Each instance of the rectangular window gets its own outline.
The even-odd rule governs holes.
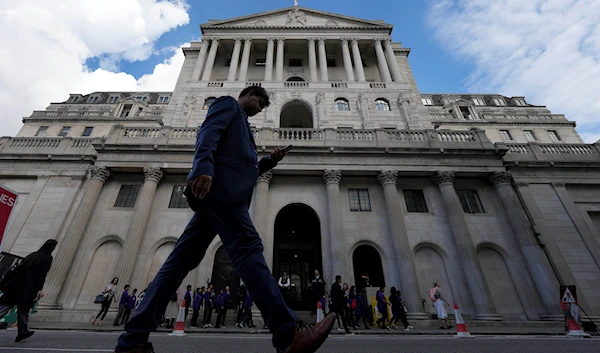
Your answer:
[[[289,66],[292,67],[302,67],[302,60],[300,59],[289,59]]]
[[[48,129],[48,126],[41,126],[38,130],[35,136],[38,137],[43,137],[45,136]]]
[[[485,101],[481,98],[473,98],[472,100],[475,105],[480,106],[485,106]]]
[[[108,100],[109,105],[110,104],[114,104],[118,102],[119,98],[118,96],[110,96]]]
[[[457,193],[461,202],[463,209],[465,213],[483,213],[485,212],[477,192],[476,190],[456,190]]]
[[[562,141],[560,136],[556,130],[548,130],[548,133],[550,137],[551,141],[556,142]]]
[[[120,117],[128,117],[132,108],[132,104],[125,104],[122,111],[120,115]]]
[[[97,96],[92,96],[94,97],[89,97],[87,103],[93,104],[98,102],[99,101],[99,97]]]
[[[501,138],[505,141],[512,141],[513,139],[512,135],[510,134],[509,130],[499,130]]]
[[[505,103],[504,99],[500,98],[493,98],[493,101],[496,106],[506,106],[506,101]]]
[[[59,135],[57,136],[63,137],[67,136],[71,129],[71,127],[69,126],[64,126],[59,133]]]
[[[80,96],[72,96],[72,98],[71,96],[67,102],[68,103],[76,103],[78,101],[79,97]]]
[[[146,102],[147,98],[146,96],[136,96],[135,99],[140,101],[142,102]]]
[[[93,130],[93,127],[85,127],[84,131],[82,135],[84,137],[89,137],[91,134]]]
[[[264,58],[257,58],[255,62],[255,66],[266,66],[266,59]]]
[[[519,106],[527,106],[527,103],[522,99],[516,99],[514,100],[516,105]]]
[[[473,120],[473,118],[470,112],[469,107],[465,106],[462,106],[459,108],[461,112],[464,119],[467,120]]]
[[[431,106],[433,105],[433,101],[432,98],[422,98],[422,101],[423,105],[427,106]]]
[[[370,212],[371,208],[370,199],[368,189],[348,189],[349,194],[350,210],[354,212]]]
[[[336,60],[334,59],[327,59],[327,67],[336,67]]]
[[[123,207],[130,208],[134,207],[137,197],[141,188],[141,185],[122,185],[119,191],[117,198],[115,202],[114,207]]]
[[[158,104],[168,104],[169,100],[170,97],[168,96],[160,96],[158,99]]]
[[[419,190],[417,189],[413,190],[409,189],[404,189],[403,192],[408,213],[409,212],[420,212],[427,213],[428,209],[424,195],[423,190]]]
[[[527,141],[532,141],[530,142],[537,141],[537,138],[532,130],[524,130],[524,134]]]
[[[185,185],[174,185],[169,205],[169,208],[187,208],[188,206],[187,200],[185,196],[183,194],[184,188],[185,190]]]

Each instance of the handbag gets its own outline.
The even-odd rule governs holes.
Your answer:
[[[100,295],[97,295],[94,301],[95,304],[100,304],[104,302],[107,298],[102,294],[98,294]]]

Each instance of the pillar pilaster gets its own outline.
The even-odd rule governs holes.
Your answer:
[[[202,70],[204,67],[208,50],[208,48],[210,44],[210,40],[204,39],[202,42],[201,47],[198,58],[193,71],[192,78],[194,80],[200,80],[202,75]]]
[[[352,39],[351,43],[354,62],[358,82],[364,82],[366,81],[360,50],[358,44],[358,39]]]
[[[349,47],[349,41],[346,37],[341,40],[342,42],[342,49],[343,59],[346,76],[347,81],[351,82],[355,81],[351,58]]]
[[[235,42],[231,60],[230,65],[228,77],[228,81],[234,81],[236,80],[237,70],[239,65],[239,61],[241,46],[241,38],[237,38],[233,40],[235,41]]]
[[[284,53],[284,39],[282,38],[278,38],[277,41],[277,45],[276,66],[276,81],[283,81],[283,75]]]
[[[387,82],[391,82],[392,80],[389,69],[381,43],[381,39],[377,38],[374,41],[375,49],[382,81]]]
[[[328,73],[326,49],[325,45],[327,43],[326,42],[324,38],[320,38],[318,41],[319,57],[319,62],[321,81],[324,82],[329,82]]]
[[[310,77],[310,81],[312,82],[316,82],[318,81],[317,70],[317,62],[315,48],[315,38],[308,38],[309,63]]]
[[[268,82],[272,80],[273,70],[274,45],[274,39],[272,38],[268,38],[267,41],[267,48],[266,57],[265,70],[264,81]]]
[[[394,53],[391,43],[391,39],[385,39],[384,42],[385,52],[386,52],[388,64],[391,70],[393,81],[397,82],[401,82],[402,81],[402,77],[399,66]]]
[[[219,45],[219,40],[218,38],[214,38],[212,39],[211,40],[211,45],[206,64],[202,77],[202,81],[210,81],[218,49]]]
[[[328,268],[326,278],[331,278],[331,282],[338,274],[350,281],[349,274],[343,235],[343,227],[340,203],[340,185],[342,174],[340,170],[324,170],[323,179],[326,184],[328,209],[329,225],[330,253],[324,257],[328,259],[327,264]]]
[[[247,74],[249,63],[252,39],[248,38],[246,38],[244,44],[244,48],[243,48],[241,64],[240,66],[239,81],[244,82],[247,80]]]

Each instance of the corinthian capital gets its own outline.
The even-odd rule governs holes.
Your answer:
[[[104,167],[97,167],[95,166],[90,169],[90,179],[100,180],[103,184],[110,177],[111,173],[109,169]]]
[[[378,176],[377,178],[381,185],[385,185],[390,184],[396,185],[398,177],[398,172],[396,171],[387,170],[385,171],[381,171]]]
[[[502,185],[511,185],[513,180],[512,176],[510,173],[506,172],[495,172],[488,177],[488,182],[494,186],[494,187],[498,187]]]
[[[163,172],[160,168],[152,167],[144,167],[143,169],[145,182],[146,181],[150,180],[152,181],[156,181],[154,182],[159,183],[163,176]]]
[[[257,182],[263,182],[269,184],[271,182],[273,175],[271,171],[268,171],[259,176]]]
[[[342,174],[340,170],[325,170],[323,175],[323,179],[327,185],[328,184],[334,183],[339,185],[340,181],[341,183]]]
[[[450,171],[446,171],[442,172],[440,171],[433,175],[431,179],[435,184],[439,187],[443,185],[453,185],[455,174],[454,172]]]

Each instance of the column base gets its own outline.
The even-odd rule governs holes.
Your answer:
[[[429,320],[431,319],[426,313],[422,312],[408,312],[406,316],[407,316],[407,319],[412,320]]]
[[[564,317],[565,316],[556,314],[557,315],[541,315],[540,320],[543,321],[557,321],[561,322],[564,321]]]
[[[503,319],[500,315],[496,314],[476,314],[475,320],[495,321],[503,321]]]
[[[62,304],[50,303],[41,303],[36,307],[40,310],[62,310],[63,308]]]

